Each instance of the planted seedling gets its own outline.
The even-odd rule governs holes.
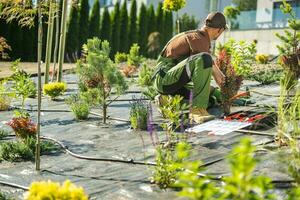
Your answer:
[[[127,55],[128,54],[124,53],[117,52],[115,55],[114,60],[116,64],[118,64],[122,63],[127,62]]]
[[[231,58],[226,49],[221,49],[216,60],[216,64],[225,76],[225,79],[223,84],[221,85],[222,101],[223,108],[226,115],[230,114],[230,113],[233,97],[237,94],[239,90],[243,80],[242,76],[237,74],[234,67],[231,62]]]
[[[26,99],[30,97],[35,97],[37,92],[35,83],[31,79],[29,74],[23,70],[22,71],[19,67],[19,64],[20,60],[16,60],[15,63],[14,61],[11,68],[13,72],[13,74],[10,78],[10,81],[11,79],[13,83],[12,86],[13,93],[14,91],[16,95],[16,97],[21,99],[21,108],[24,109]]]
[[[66,103],[70,106],[71,110],[75,116],[75,118],[79,120],[83,120],[87,119],[90,111],[90,104],[79,95],[81,94],[76,94],[78,95],[71,95],[67,100],[66,98]]]
[[[153,71],[154,71],[153,68],[148,67],[145,63],[140,70],[138,80],[139,85],[147,87],[149,87],[153,85],[153,83],[151,79]]]
[[[166,133],[167,141],[166,146],[175,144],[176,143],[181,139],[179,134],[175,134],[175,130],[176,130],[182,126],[183,126],[189,121],[183,115],[183,111],[188,109],[188,105],[183,102],[183,97],[178,95],[174,95],[176,96],[162,96],[162,100],[161,104],[163,104],[158,108],[160,109],[163,116],[166,120],[162,125],[161,125],[164,130]]]
[[[86,92],[93,95],[94,99],[99,101],[95,103],[102,105],[103,119],[103,123],[106,123],[107,115],[107,109],[110,103],[114,102],[109,98],[113,89],[114,89],[118,95],[124,92],[128,87],[126,82],[124,78],[113,62],[109,57],[110,51],[109,43],[106,41],[102,41],[98,38],[88,39],[87,43],[83,47],[83,58],[77,61],[77,72],[79,77],[80,83],[81,92]]]
[[[134,43],[131,47],[129,53],[127,57],[128,58],[127,63],[130,66],[135,66],[136,68],[139,67],[143,60],[143,58],[144,57],[140,56],[139,50],[140,52],[140,48],[138,44]]]
[[[135,130],[147,130],[147,126],[148,112],[149,109],[148,108],[147,102],[139,99],[133,99],[132,103],[131,101],[130,117],[131,127]]]

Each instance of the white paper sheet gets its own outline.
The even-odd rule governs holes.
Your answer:
[[[186,130],[186,132],[200,133],[205,131],[208,132],[213,135],[225,135],[227,134],[246,127],[251,125],[251,123],[245,122],[230,121],[224,120],[216,119],[211,121],[210,121],[193,127]]]

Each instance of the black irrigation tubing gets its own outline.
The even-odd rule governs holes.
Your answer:
[[[0,180],[0,185],[8,186],[11,187],[24,190],[27,191],[30,189],[28,187],[13,183],[9,182],[3,181]]]
[[[67,146],[66,146],[61,142],[55,139],[43,136],[40,138],[43,139],[51,141],[59,145],[65,152],[73,157],[80,159],[95,161],[113,162],[122,163],[138,165],[156,166],[156,163],[149,162],[145,162],[135,161],[132,159],[127,160],[117,159],[104,158],[100,158],[85,156],[80,155],[73,152],[69,150]]]

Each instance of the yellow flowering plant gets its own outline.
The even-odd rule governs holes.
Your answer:
[[[85,193],[83,188],[82,187],[78,187],[72,183],[70,182],[72,181],[66,180],[61,186],[59,183],[50,181],[34,182],[30,185],[29,191],[24,194],[24,199],[27,200],[46,200],[50,199],[55,200],[88,200],[88,196]]]
[[[54,83],[45,84],[43,88],[43,90],[44,94],[50,96],[51,99],[55,99],[57,97],[61,95],[66,91],[67,87],[66,83],[62,82],[52,82]]]
[[[176,11],[176,12],[182,8],[186,5],[186,0],[164,0],[163,7],[164,10],[171,11]]]

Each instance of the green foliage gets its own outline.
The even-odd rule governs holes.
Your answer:
[[[13,200],[13,199],[9,197],[4,193],[3,194],[0,190],[0,200]]]
[[[142,94],[148,98],[152,101],[153,101],[158,94],[157,90],[152,86],[150,86],[148,87],[142,91]]]
[[[254,80],[264,85],[266,85],[271,84],[280,80],[283,75],[282,68],[280,68],[276,65],[272,64],[268,64],[266,65],[256,65],[252,67],[248,77],[247,78],[247,79],[252,80]]]
[[[70,106],[71,110],[75,116],[75,118],[79,120],[83,120],[87,119],[90,111],[90,106],[89,102],[85,100],[82,96],[78,95],[71,95],[67,100],[66,98],[66,103]]]
[[[3,129],[0,129],[0,140],[8,136],[9,134],[9,132]]]
[[[130,117],[131,127],[135,130],[147,130],[148,109],[146,102],[138,99],[133,99],[132,104],[131,102]]]
[[[272,185],[271,183],[271,179],[263,176],[254,176],[253,174],[257,161],[253,156],[256,148],[251,144],[251,140],[248,138],[243,138],[240,142],[231,152],[228,157],[229,165],[230,163],[231,174],[223,178],[223,185],[217,186],[209,180],[209,177],[199,177],[199,173],[202,169],[200,168],[201,164],[199,161],[187,161],[190,156],[187,150],[176,150],[181,153],[183,160],[178,167],[183,169],[179,173],[175,186],[183,188],[178,194],[192,200],[233,200],[231,199],[246,200],[252,199],[261,200],[268,200],[275,199],[275,196],[271,194]]]
[[[215,186],[213,182],[209,181],[207,177],[199,177],[199,173],[204,169],[201,166],[201,162],[197,160],[195,161],[187,161],[191,156],[191,148],[188,144],[184,143],[179,143],[176,148],[176,151],[182,161],[181,163],[175,163],[176,166],[182,170],[178,174],[178,178],[175,183],[174,186],[181,189],[178,193],[178,196],[186,197],[192,200],[212,200],[217,198],[219,192],[217,187]]]
[[[226,6],[224,9],[224,14],[227,18],[232,19],[236,19],[239,14],[240,16],[240,10],[237,8],[233,6]]]
[[[99,37],[103,40],[111,41],[111,19],[110,14],[107,7],[105,7],[103,12],[101,24],[101,37]]]
[[[240,9],[238,10],[245,11],[252,10],[256,10],[257,6],[257,0],[233,0],[232,3],[236,5],[238,5],[236,6]]]
[[[186,13],[185,13],[179,18],[180,24],[180,31],[183,32],[191,30],[194,30],[198,28],[199,23],[198,19],[197,21],[194,15],[191,16]]]
[[[128,54],[124,53],[117,52],[115,55],[115,59],[114,57],[115,63],[119,64],[120,63],[127,62],[127,55]]]
[[[90,11],[89,5],[89,1],[87,0],[80,0],[79,17],[79,47],[81,47],[86,41],[89,35],[89,9]]]
[[[66,91],[67,87],[66,83],[62,82],[54,82],[52,83],[44,84],[43,89],[44,94],[50,96],[52,100],[56,98],[61,95]]]
[[[300,60],[300,20],[296,15],[295,11],[293,9],[290,4],[289,4],[284,0],[282,5],[280,7],[283,13],[288,15],[289,16],[288,21],[288,26],[290,30],[284,30],[285,34],[283,35],[276,33],[276,36],[282,41],[282,45],[277,45],[277,47],[282,56],[283,67],[284,66],[286,70],[287,79],[288,78],[290,78],[291,83],[296,82],[300,77],[299,58]],[[292,84],[290,84],[286,86],[290,86]]]
[[[138,42],[137,27],[137,5],[136,0],[133,0],[131,3],[130,14],[129,31],[129,46],[132,46],[133,44]]]
[[[300,187],[297,187],[292,189],[288,192],[288,196],[286,200],[295,200],[299,198],[300,194]]]
[[[153,83],[151,79],[152,75],[152,74],[154,70],[153,68],[149,67],[145,64],[144,64],[140,70],[138,80],[139,85],[144,86],[151,86]]]
[[[120,47],[120,3],[118,2],[116,2],[113,13],[112,18],[112,24],[111,47],[112,48],[111,55],[115,55],[115,53],[119,51]]]
[[[110,49],[108,41],[102,41],[98,38],[88,39],[87,44],[83,45],[83,49],[84,57],[80,60],[78,60],[77,65],[77,72],[82,86],[81,90],[88,91],[92,90],[94,94],[99,100],[97,103],[102,105],[103,113],[103,122],[106,123],[106,117],[107,107],[109,103],[108,99],[113,88],[119,94],[123,93],[128,87],[123,76],[111,59],[109,57],[110,53]]]
[[[95,37],[99,37],[100,35],[100,4],[98,0],[96,0],[95,2],[94,0],[94,5],[93,5],[89,21],[89,38]]]
[[[32,160],[34,157],[34,155],[32,151],[29,147],[29,146],[22,142],[5,142],[0,144],[0,161],[7,160],[5,161],[14,162],[26,160]]]
[[[119,51],[122,52],[127,52],[129,47],[128,46],[128,36],[129,38],[128,31],[128,20],[127,5],[127,1],[124,1],[121,9],[120,16],[120,31],[121,29],[120,38],[120,44]]]
[[[66,52],[68,55],[68,56],[76,58],[77,55],[80,49],[79,42],[79,19],[78,5],[76,1],[72,1],[72,4],[70,13],[69,18],[67,31],[66,36]]]
[[[11,68],[13,72],[13,74],[10,79],[13,81],[12,88],[13,92],[15,92],[17,98],[20,98],[21,100],[22,109],[24,109],[25,101],[28,97],[35,97],[37,92],[35,84],[30,78],[30,74],[29,74],[23,70],[20,69],[18,65],[19,65],[20,60],[16,60],[15,63],[14,61]]]
[[[132,45],[130,49],[129,53],[127,57],[128,59],[127,61],[128,65],[132,66],[136,66],[137,67],[141,64],[142,60],[142,56],[140,56],[140,46],[136,43]]]
[[[299,109],[300,111],[300,93],[299,88],[296,92],[295,96],[289,97],[290,89],[292,88],[291,86],[287,87],[286,85],[289,84],[290,80],[289,78],[286,78],[281,81],[281,87],[280,96],[278,100],[278,108],[277,113],[278,111],[277,124],[277,133],[276,138],[279,144],[281,144],[285,145],[294,140],[295,138],[296,137],[300,135],[300,129],[299,124],[300,114]],[[286,88],[291,88],[289,89]]]
[[[173,36],[173,14],[172,12],[164,11],[164,20],[165,24],[164,37],[164,43],[167,43]]]
[[[223,45],[219,44],[217,48],[219,51],[223,49],[225,49],[227,53],[230,57],[231,62],[234,68],[238,75],[247,76],[249,73],[251,69],[252,64],[255,62],[256,48],[256,44],[254,43],[246,43],[248,42],[242,40],[238,42],[231,38],[230,40]]]
[[[169,148],[164,147],[160,145],[159,144],[156,148],[156,157],[155,162],[156,160],[156,165],[154,168],[153,174],[151,178],[152,181],[157,184],[160,188],[165,189],[173,185],[175,182],[177,178],[179,170],[178,163],[182,162],[180,155],[180,153],[178,154]],[[182,145],[184,144],[178,143],[177,147]]]
[[[171,11],[175,11],[175,12],[183,8],[186,4],[186,0],[164,0],[163,7],[164,10]]]
[[[238,22],[233,21],[236,20],[238,16],[239,14],[240,16],[240,12],[239,8],[232,6],[226,6],[223,11],[225,16],[229,19],[230,24],[230,28],[233,29],[237,29],[239,26]]]
[[[150,4],[150,5],[147,10],[147,33],[148,37],[149,35],[157,30],[156,27],[156,19],[155,12],[153,4]]]
[[[9,91],[7,87],[6,86],[6,81],[0,81],[0,111],[8,110],[11,102],[11,100],[14,96],[14,93],[10,92]]]
[[[159,31],[160,35],[160,40],[163,44],[164,40],[164,32],[165,24],[163,15],[164,15],[163,5],[162,2],[159,2],[156,12],[156,29],[158,33]]]
[[[4,142],[0,143],[0,162],[5,160],[6,161],[13,162],[28,161],[32,161],[34,158],[35,150],[35,146],[36,142],[35,138],[27,138],[26,140],[20,141],[14,141]],[[41,141],[41,154],[46,155],[44,154],[48,154],[53,151],[57,150],[57,146],[56,146],[51,142],[47,142],[43,141],[42,143]]]
[[[270,190],[272,189],[271,179],[263,176],[254,176],[253,172],[254,172],[257,161],[253,156],[255,151],[255,147],[251,144],[251,140],[248,138],[243,138],[240,142],[231,152],[228,157],[229,164],[231,169],[231,175],[227,177],[224,177],[224,183],[223,189],[224,191],[222,195],[223,199],[254,199],[269,200],[274,199],[274,196],[272,195]]]
[[[138,45],[142,48],[140,49],[141,55],[146,55],[146,51],[148,34],[148,28],[147,9],[144,3],[143,2],[140,8],[138,20]],[[160,16],[163,17],[163,16],[164,15]]]

